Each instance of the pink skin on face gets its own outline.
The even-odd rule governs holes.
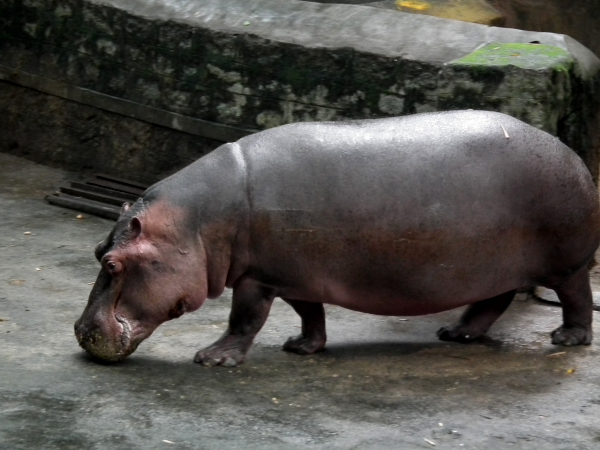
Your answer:
[[[81,346],[94,356],[104,360],[117,361],[125,358],[162,323],[200,308],[207,296],[206,258],[201,239],[181,241],[182,231],[180,227],[185,221],[183,211],[159,201],[131,218],[125,230],[118,236],[113,237],[113,245],[101,258],[102,267],[86,308],[76,325],[76,334]],[[130,208],[124,208],[125,215]]]

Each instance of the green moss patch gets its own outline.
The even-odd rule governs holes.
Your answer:
[[[574,64],[574,60],[568,52],[558,47],[536,44],[506,43],[492,43],[482,47],[467,55],[450,63],[452,65],[491,66],[506,66],[510,65],[519,67],[525,69],[531,69],[536,70],[551,69],[561,71],[569,71]]]

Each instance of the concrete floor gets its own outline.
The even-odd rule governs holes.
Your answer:
[[[288,306],[278,300],[246,363],[238,368],[208,368],[191,363],[196,350],[213,342],[225,329],[231,294],[207,303],[200,311],[163,325],[131,357],[116,366],[93,363],[78,346],[73,334],[73,323],[82,311],[99,267],[91,250],[108,233],[114,223],[94,217],[76,218],[77,213],[46,204],[42,198],[73,175],[0,153],[0,449],[398,449],[600,449],[600,361],[597,347],[559,348],[550,345],[549,332],[560,323],[560,308],[522,299],[514,303],[483,343],[468,345],[442,343],[435,338],[436,329],[455,320],[461,311],[405,319],[373,316],[327,307],[329,341],[326,352],[306,357],[280,351],[285,338],[298,332],[299,320]]]

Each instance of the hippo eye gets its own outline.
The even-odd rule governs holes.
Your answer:
[[[122,264],[116,261],[110,260],[109,260],[105,262],[105,267],[108,272],[112,275],[115,275],[122,271]]]

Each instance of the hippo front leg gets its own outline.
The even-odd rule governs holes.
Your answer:
[[[264,324],[268,316],[274,297],[272,289],[266,287],[251,279],[243,279],[235,284],[233,290],[233,299],[228,328],[222,337],[208,347],[197,352],[193,361],[208,366],[219,365],[233,367],[242,363],[256,335]]]
[[[322,303],[312,303],[304,301],[284,299],[298,314],[301,318],[302,324],[302,331],[300,335],[294,337],[290,337],[285,343],[283,348],[284,350],[301,354],[311,354],[323,350],[326,342],[325,319],[325,315],[324,308]]]

